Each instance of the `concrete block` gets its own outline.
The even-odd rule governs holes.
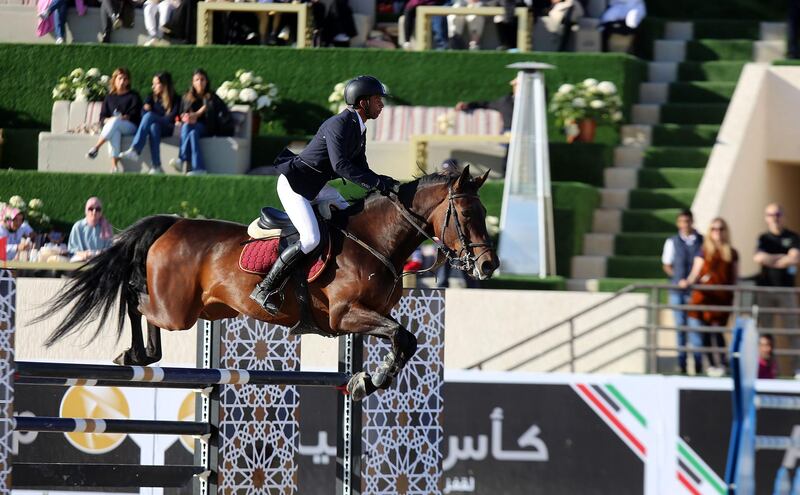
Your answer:
[[[644,156],[644,148],[639,146],[617,146],[614,151],[614,167],[633,168],[640,168],[643,166]]]
[[[602,256],[574,256],[572,259],[571,272],[574,277],[580,279],[603,278],[606,276],[606,257]]]
[[[779,40],[777,41],[755,41],[753,48],[753,61],[761,63],[771,63],[777,60],[785,59],[786,53],[786,44],[785,40]]]
[[[672,40],[689,41],[694,39],[693,26],[693,22],[667,22],[665,26],[665,31],[664,36],[666,40]]]
[[[638,181],[638,169],[634,168],[611,167],[604,170],[604,184],[606,188],[613,189],[633,189],[637,187]]]
[[[621,232],[622,220],[622,211],[620,210],[598,209],[594,211],[592,233],[598,233],[617,234]]]
[[[649,82],[673,82],[677,80],[678,72],[678,64],[675,62],[652,62],[648,64]]]
[[[595,279],[579,279],[573,278],[566,281],[566,287],[568,291],[589,292],[599,292],[599,280]]]
[[[677,40],[656,40],[654,46],[654,62],[684,62],[686,55],[686,42]]]
[[[659,82],[648,82],[640,84],[639,102],[647,104],[664,104],[668,102],[669,98],[669,83]]]
[[[787,24],[783,22],[760,22],[760,39],[764,41],[783,41],[787,39]]]
[[[638,146],[647,147],[651,145],[652,141],[652,126],[648,125],[623,125],[621,128],[621,136],[622,144],[628,146]]]
[[[628,208],[629,196],[629,189],[609,189],[605,188],[600,190],[601,196],[601,208],[610,209],[624,209]]]
[[[612,256],[614,253],[614,243],[615,235],[606,233],[589,233],[584,235],[583,254],[589,256]]]
[[[632,123],[635,124],[656,125],[660,123],[660,105],[656,104],[634,104],[632,110]]]

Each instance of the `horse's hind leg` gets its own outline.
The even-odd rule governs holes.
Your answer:
[[[141,320],[142,314],[135,308],[137,307],[129,302],[127,306],[127,311],[131,324],[131,346],[114,359],[114,363],[121,365],[146,365],[146,353],[143,341]]]

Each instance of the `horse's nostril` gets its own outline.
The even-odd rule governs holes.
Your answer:
[[[492,274],[495,268],[494,264],[489,260],[486,260],[481,263],[481,268],[480,268],[482,273],[487,276]]]

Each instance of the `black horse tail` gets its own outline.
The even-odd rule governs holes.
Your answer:
[[[147,292],[146,275],[146,262],[149,249],[155,241],[181,218],[176,216],[158,215],[144,218],[117,235],[111,247],[92,259],[84,266],[71,274],[71,279],[45,312],[37,317],[33,322],[39,322],[47,318],[55,312],[70,307],[68,314],[46,341],[46,346],[51,346],[63,337],[84,327],[86,323],[95,320],[99,317],[99,327],[95,334],[95,338],[104,326],[113,308],[115,301],[119,300],[119,311],[117,320],[117,337],[121,336],[129,306],[138,304],[138,294]]]

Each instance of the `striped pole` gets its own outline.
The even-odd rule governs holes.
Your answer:
[[[207,423],[184,421],[121,420],[107,419],[41,417],[15,416],[15,431],[22,431],[81,433],[93,433],[97,434],[106,433],[186,435],[204,436],[211,433],[211,426]]]
[[[325,386],[340,386],[347,383],[349,375],[345,373],[327,372],[298,372],[188,368],[182,368],[131,366],[116,366],[35,362],[16,362],[16,375],[22,384],[28,378],[63,379],[65,385],[72,383],[90,385],[92,380],[100,381],[117,382],[119,386],[124,386],[124,381],[161,387],[167,384],[188,388],[205,387],[212,385],[230,385],[245,384],[268,385]]]

